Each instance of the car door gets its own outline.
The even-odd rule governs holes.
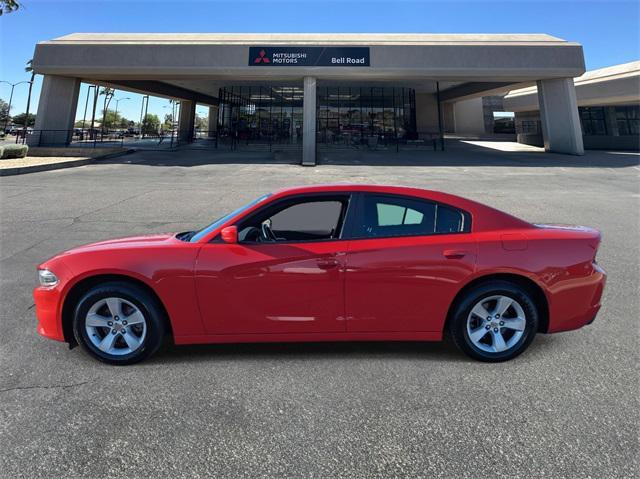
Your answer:
[[[451,207],[420,199],[391,195],[362,194],[360,198],[346,261],[347,267],[345,294],[347,328],[348,332],[380,332],[441,331],[449,307],[462,282],[473,273],[477,256],[476,245],[470,234],[470,215]]]
[[[204,245],[198,257],[196,268],[196,289],[206,331],[210,334],[319,333],[345,332],[346,328],[344,318],[344,265],[347,242],[341,238],[349,202],[349,195],[320,196],[287,199],[281,204],[269,205],[238,224],[239,240],[238,244],[212,243]],[[266,221],[277,239],[269,242],[255,233]]]

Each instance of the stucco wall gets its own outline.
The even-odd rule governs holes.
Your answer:
[[[416,127],[419,132],[435,133],[439,131],[437,103],[436,96],[432,94],[419,94],[417,93],[415,98],[416,106]]]
[[[466,100],[454,103],[454,111],[455,133],[460,134],[484,134],[485,132],[483,108],[483,103],[482,98],[473,98],[475,99]]]

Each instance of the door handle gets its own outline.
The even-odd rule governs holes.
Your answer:
[[[339,263],[336,259],[322,259],[317,261],[317,264],[318,268],[325,270],[331,269],[336,267],[340,264]]]
[[[469,254],[469,252],[468,251],[460,250],[444,250],[443,253],[444,257],[448,259],[459,259]]]

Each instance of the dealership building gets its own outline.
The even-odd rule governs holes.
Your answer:
[[[582,128],[584,147],[588,149],[640,150],[640,60],[587,72],[574,80],[579,116]],[[544,144],[537,87],[533,86],[509,92],[504,98],[503,103],[504,108],[515,113],[515,122],[517,130],[517,140],[522,143],[539,146]]]
[[[330,144],[358,145],[393,142],[415,143],[442,136],[444,131],[456,133],[468,127],[466,108],[485,98],[533,86],[541,139],[546,151],[580,155],[584,150],[574,79],[585,72],[583,50],[579,44],[542,34],[200,34],[70,34],[37,44],[33,61],[34,72],[44,75],[33,141],[44,146],[59,141],[61,131],[73,131],[81,82],[177,100],[180,106],[178,133],[183,142],[194,138],[196,104],[210,107],[208,135],[220,139],[233,137],[248,141],[290,142],[301,146],[303,164],[315,165],[318,148]]]

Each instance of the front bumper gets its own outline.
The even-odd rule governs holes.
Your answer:
[[[33,292],[35,304],[35,312],[38,323],[37,326],[37,332],[41,335],[50,339],[61,341],[65,341],[62,325],[60,304],[61,300],[61,293],[57,286],[53,288],[36,287]]]

